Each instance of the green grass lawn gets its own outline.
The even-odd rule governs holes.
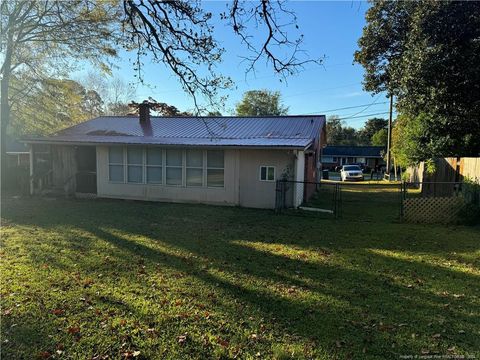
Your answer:
[[[7,199],[2,203],[1,322],[1,359],[55,358],[60,359],[190,359],[224,358],[257,359],[398,359],[403,355],[468,355],[480,357],[480,228],[411,225],[394,222],[358,218],[328,219],[315,214],[292,211],[276,214],[272,211],[222,207],[105,200],[76,200]]]

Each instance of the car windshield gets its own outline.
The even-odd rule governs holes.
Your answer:
[[[359,171],[361,170],[359,166],[353,165],[349,166],[345,166],[344,165],[343,170],[348,171]]]

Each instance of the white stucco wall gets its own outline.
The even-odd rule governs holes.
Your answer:
[[[108,146],[97,146],[97,195],[101,197],[170,202],[191,202],[224,205],[237,205],[248,207],[273,209],[275,207],[276,181],[260,181],[260,166],[275,166],[275,180],[280,178],[284,172],[289,170],[292,180],[295,175],[295,156],[293,150],[264,150],[224,149],[224,188],[191,187],[148,184],[113,183],[109,181],[108,166]],[[289,191],[287,204],[293,204],[293,191]]]
[[[240,206],[259,208],[274,208],[276,194],[275,190],[276,186],[276,181],[260,181],[260,166],[275,166],[276,179],[280,179],[284,172],[289,171],[291,176],[293,176],[294,166],[294,155],[292,150],[240,150]],[[291,200],[287,200],[287,204],[291,204]]]

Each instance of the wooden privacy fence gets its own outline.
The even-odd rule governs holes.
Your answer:
[[[432,173],[428,173],[424,162],[422,162],[416,166],[408,167],[407,172],[409,176],[408,182],[430,183],[447,182],[464,182],[466,178],[480,184],[480,157],[450,157],[435,159],[435,171]]]

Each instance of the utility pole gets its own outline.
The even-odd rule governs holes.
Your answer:
[[[392,180],[391,179],[390,169],[391,167],[391,150],[392,130],[392,123],[393,103],[393,94],[390,94],[390,106],[389,115],[388,130],[387,151],[387,157],[386,172],[385,176],[388,181]]]

